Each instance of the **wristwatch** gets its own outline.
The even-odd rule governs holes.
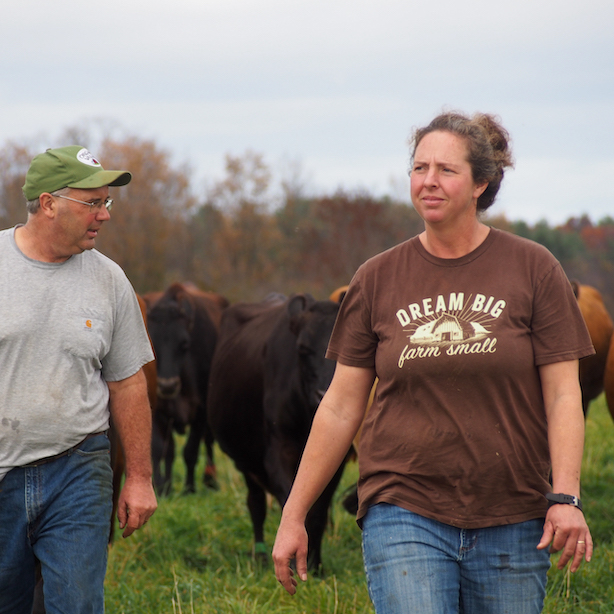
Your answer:
[[[571,505],[576,507],[582,512],[582,506],[580,498],[576,497],[576,496],[559,493],[547,493],[545,496],[548,501],[548,508],[556,504],[566,504]]]

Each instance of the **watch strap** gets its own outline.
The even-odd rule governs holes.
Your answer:
[[[582,512],[582,506],[580,498],[575,496],[561,493],[547,493],[545,496],[548,501],[548,505],[549,509],[552,505],[559,504],[566,504],[571,505],[576,507]]]

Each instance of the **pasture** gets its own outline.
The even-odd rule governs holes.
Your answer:
[[[160,500],[158,511],[145,527],[126,540],[118,537],[110,550],[106,587],[106,614],[359,614],[373,612],[367,593],[360,551],[360,532],[354,520],[341,506],[341,492],[357,478],[357,463],[349,462],[332,508],[332,521],[324,537],[322,551],[324,574],[321,578],[311,576],[306,584],[300,583],[298,594],[291,598],[277,584],[271,566],[261,565],[252,558],[252,529],[245,503],[246,489],[242,478],[230,461],[217,449],[220,492],[207,491],[202,483],[204,459],[199,459],[197,493],[183,496],[180,491],[184,481],[184,464],[178,458],[174,466],[173,495]],[[583,503],[595,544],[593,560],[573,575],[551,568],[544,614],[611,614],[614,610],[614,427],[602,394],[591,406],[586,424],[587,431],[583,472]],[[274,502],[269,504],[265,533],[267,544],[271,549],[280,515],[279,506]]]

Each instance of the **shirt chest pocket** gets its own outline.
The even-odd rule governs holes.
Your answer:
[[[69,315],[65,322],[65,328],[63,340],[63,346],[64,350],[76,357],[83,359],[95,361],[98,368],[101,368],[101,362],[108,350],[108,342],[105,335],[105,329],[104,320],[100,318],[77,315]]]

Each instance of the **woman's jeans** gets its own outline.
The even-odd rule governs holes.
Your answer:
[[[102,614],[104,610],[104,582],[112,507],[112,472],[110,464],[109,440],[105,434],[99,434],[86,440],[70,453],[43,464],[12,469],[0,482],[0,614],[31,614],[35,582],[35,557],[40,560],[44,582],[44,595],[47,614],[55,614],[59,612]]]
[[[363,551],[369,592],[378,614],[537,614],[542,611],[548,570],[550,565],[548,550],[536,550],[543,528],[543,518],[515,524],[473,530],[461,529],[426,518],[396,506],[380,503],[369,508],[363,522]]]

